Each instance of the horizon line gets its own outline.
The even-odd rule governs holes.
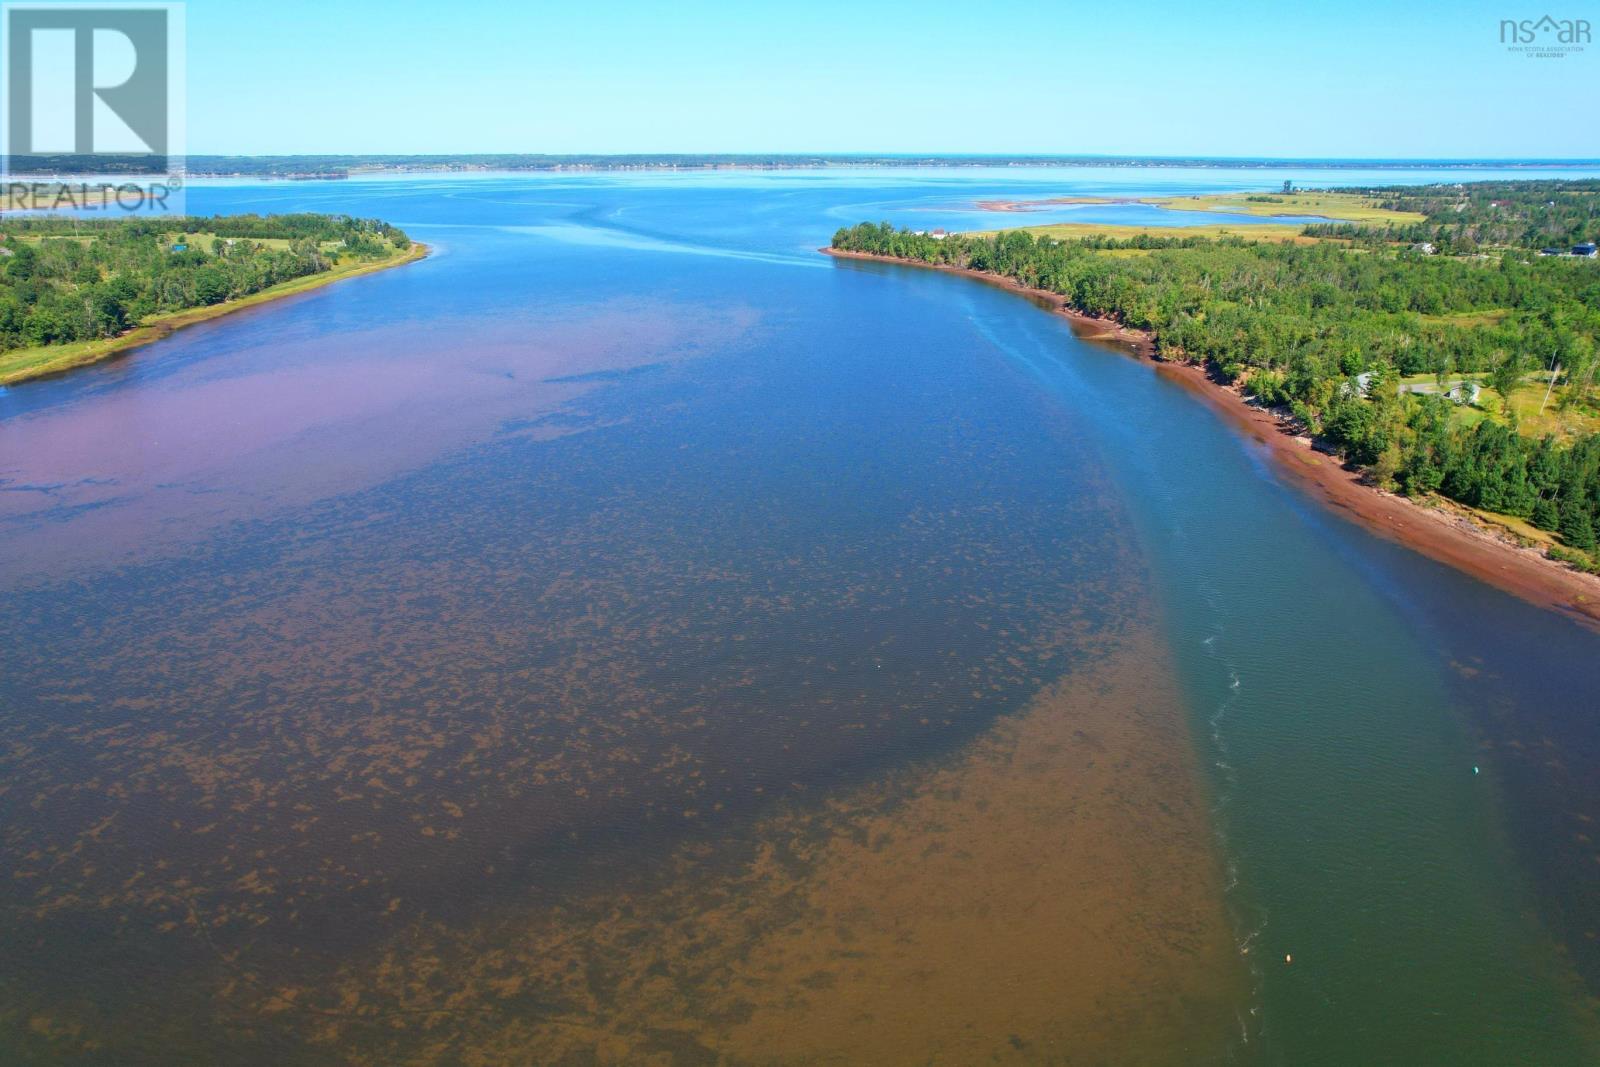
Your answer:
[[[1017,160],[1128,160],[1311,163],[1593,164],[1600,163],[1600,157],[1528,156],[1276,156],[1264,154],[1208,155],[1189,153],[1088,153],[936,151],[664,151],[548,152],[478,150],[462,152],[443,151],[269,152],[188,152],[185,158],[268,159],[320,158],[325,159],[467,159],[484,158],[573,159],[674,159],[697,158],[744,159],[816,159],[839,160],[884,159],[903,160],[934,159]]]

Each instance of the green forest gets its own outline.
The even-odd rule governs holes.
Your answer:
[[[1568,239],[1594,239],[1593,204],[1555,211],[1544,204],[1564,202],[1551,183],[1517,183],[1453,198],[1462,210],[1432,204],[1429,214],[1466,216],[1455,231],[1472,243],[1471,255],[1426,254],[1407,243],[1411,235],[1392,233],[1380,247],[1370,241],[1252,242],[1233,237],[1057,240],[1020,231],[939,237],[868,223],[838,230],[833,248],[994,273],[1062,296],[1080,312],[1111,318],[1152,335],[1159,359],[1204,362],[1218,378],[1291,415],[1382,486],[1415,495],[1437,493],[1466,505],[1522,519],[1557,536],[1568,548],[1552,551],[1577,567],[1592,568],[1600,515],[1600,433],[1528,433],[1512,396],[1544,393],[1545,405],[1579,418],[1596,414],[1597,339],[1600,335],[1600,260],[1541,256],[1522,246],[1482,251],[1491,240],[1546,241],[1553,225]],[[1469,382],[1495,390],[1500,401],[1484,399],[1485,410],[1465,400]],[[1411,191],[1393,194],[1406,210],[1419,210]],[[1486,205],[1518,197],[1525,211],[1509,208]]]
[[[1367,245],[1382,246],[1397,241],[1432,243],[1441,254],[1471,254],[1494,248],[1538,249],[1549,246],[1566,249],[1579,242],[1594,241],[1600,229],[1600,182],[1588,181],[1518,181],[1406,187],[1348,188],[1331,191],[1371,196],[1376,206],[1390,210],[1420,213],[1427,217],[1423,222],[1397,227],[1332,223],[1307,226],[1308,236],[1339,238]]]
[[[106,220],[87,220],[56,217],[19,217],[0,220],[0,352],[115,337],[149,317],[241,298],[293,279],[328,271],[343,260],[385,257],[410,246],[405,233],[381,221],[312,214]]]

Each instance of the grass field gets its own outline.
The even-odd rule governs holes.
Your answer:
[[[114,357],[123,352],[158,340],[180,328],[253,306],[314,289],[347,278],[411,262],[427,254],[427,246],[414,243],[410,248],[376,260],[349,259],[336,264],[328,271],[291,280],[236,300],[149,317],[137,327],[116,337],[9,351],[0,354],[0,386],[59,373]]]
[[[1269,217],[1278,216],[1314,216],[1336,221],[1406,224],[1425,221],[1425,217],[1419,213],[1391,211],[1381,208],[1370,198],[1354,194],[1310,191],[1286,194],[1268,193],[1232,193],[1204,196],[1149,198],[1140,202],[1176,211],[1200,211]],[[1249,198],[1271,196],[1271,201]]]
[[[21,233],[10,235],[9,240],[36,244],[45,241],[74,241],[80,244],[86,244],[96,239],[92,233],[78,235]],[[211,233],[191,233],[182,235],[182,239],[190,248],[210,254],[214,252],[218,243],[227,240]],[[286,238],[236,238],[236,240],[264,248],[279,250],[287,250],[293,242]],[[326,253],[336,253],[341,247],[340,240],[327,240],[319,242],[319,248]],[[167,235],[168,242],[177,242],[181,236],[173,233]]]
[[[1174,238],[1235,236],[1249,240],[1286,240],[1298,243],[1314,243],[1316,239],[1301,236],[1299,225],[1266,223],[1258,224],[1218,224],[1187,226],[1161,226],[1094,223],[1060,223],[1035,226],[1013,227],[1038,236],[1048,236],[1058,239],[1070,239],[1099,236],[1123,239],[1143,235]],[[999,231],[985,231],[974,236],[983,236]]]
[[[1130,199],[1090,196],[1049,198],[1030,201],[985,201],[979,204],[997,210],[1022,213],[1048,206],[1067,204],[1093,204],[1097,205],[1140,204],[1178,212],[1204,212],[1249,216],[1267,219],[1284,216],[1309,216],[1340,222],[1408,224],[1425,220],[1421,214],[1386,210],[1378,206],[1373,199],[1355,194],[1324,192],[1272,193],[1242,192],[1189,196],[1153,197]],[[1181,231],[1182,236],[1210,236],[1241,231],[1240,224],[1185,227],[1157,227],[1069,223],[1053,226],[1019,227],[1035,233],[1055,231],[1054,236],[1065,237],[1108,234],[1120,237],[1143,232]],[[1276,226],[1272,236],[1298,235],[1301,225],[1262,223],[1261,227]],[[1244,224],[1252,233],[1257,226]]]
[[[189,248],[208,253],[214,252],[217,244],[225,239],[209,233],[193,233],[185,235]],[[249,238],[245,240],[250,244],[272,249],[288,249],[292,241],[284,238]],[[335,246],[337,242],[321,242],[319,246],[325,251]]]
[[[1546,548],[1563,545],[1562,539],[1554,533],[1540,529],[1527,520],[1518,517],[1457,504],[1452,505],[1477,518],[1484,523],[1501,528],[1525,544],[1542,546]]]
[[[1573,406],[1564,411],[1560,410],[1559,403],[1565,390],[1560,386],[1551,392],[1548,403],[1544,403],[1547,381],[1540,380],[1515,389],[1511,399],[1521,433],[1535,437],[1551,434],[1564,438],[1600,430],[1600,415],[1593,410]],[[1485,388],[1480,405],[1489,410],[1498,420],[1501,410],[1501,398],[1494,390]]]
[[[1424,220],[1420,214],[1388,211],[1376,206],[1372,199],[1352,194],[1318,192],[1288,193],[1230,193],[1199,196],[1144,198],[1135,201],[1098,197],[1055,198],[1033,202],[991,202],[1042,205],[1066,203],[1107,204],[1142,204],[1176,212],[1207,212],[1260,217],[1261,223],[1241,222],[1184,226],[1161,226],[1102,223],[1066,223],[1013,227],[1040,236],[1068,239],[1101,236],[1122,239],[1143,235],[1183,238],[1192,237],[1213,238],[1228,236],[1254,240],[1269,240],[1314,243],[1318,239],[1302,236],[1302,224],[1268,221],[1277,216],[1313,216],[1338,221],[1405,224]],[[1272,196],[1271,202],[1250,198]],[[978,231],[980,237],[998,230]]]
[[[1549,383],[1547,375],[1534,375],[1512,393],[1511,406],[1516,415],[1519,429],[1523,434],[1537,438],[1550,433],[1564,440],[1580,434],[1600,431],[1600,412],[1590,408],[1573,405],[1564,410],[1559,407],[1566,391],[1564,386],[1557,386],[1546,395]],[[1449,389],[1462,380],[1476,381],[1483,387],[1477,405],[1457,407],[1454,418],[1459,424],[1469,426],[1486,419],[1504,423],[1506,419],[1501,394],[1486,385],[1487,374],[1479,373],[1448,375],[1445,388]],[[1431,393],[1438,388],[1434,375],[1412,375],[1399,380],[1400,386],[1421,386]]]
[[[1461,312],[1433,315],[1420,315],[1423,321],[1436,324],[1453,325],[1468,329],[1496,325],[1503,321],[1510,313],[1510,309],[1489,309],[1485,310]]]

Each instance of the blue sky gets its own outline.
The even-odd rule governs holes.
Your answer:
[[[1556,61],[1509,54],[1499,40],[1499,20],[1545,14],[1516,0],[1441,4],[1151,3],[1040,3],[708,2],[407,2],[403,0],[191,0],[188,4],[188,148],[191,153],[388,152],[1008,152],[1356,157],[1600,157],[1600,44]],[[1552,0],[1551,15],[1600,20],[1600,12]]]

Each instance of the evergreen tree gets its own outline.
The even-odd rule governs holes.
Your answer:
[[[1570,546],[1587,551],[1593,551],[1597,545],[1593,521],[1588,509],[1574,492],[1563,497],[1560,509],[1559,531],[1563,540]]]

